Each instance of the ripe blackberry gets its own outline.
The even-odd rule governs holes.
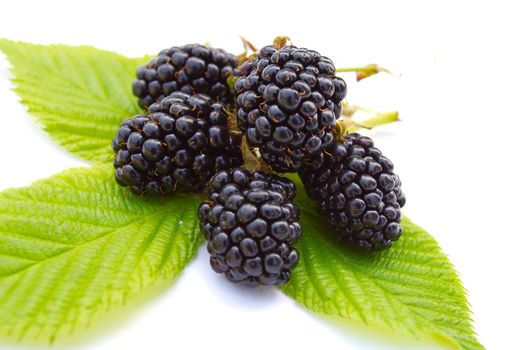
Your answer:
[[[131,191],[138,194],[149,193],[167,194],[179,189],[200,190],[217,171],[238,166],[242,163],[240,147],[240,137],[229,134],[227,126],[227,115],[223,105],[202,94],[190,95],[176,91],[161,101],[150,106],[148,115],[139,115],[125,121],[120,127],[111,145],[116,154],[114,162],[116,181],[123,186],[129,186]]]
[[[377,149],[370,138],[354,133],[346,136],[343,141],[335,143],[302,171],[300,175],[308,195],[318,202],[320,210],[345,238],[357,247],[363,250],[378,250],[385,249],[391,246],[392,242],[398,239],[402,231],[400,223],[402,213],[400,208],[404,206],[406,200],[401,188],[401,182],[398,176],[393,173],[393,163]]]
[[[341,102],[346,96],[346,84],[344,80],[335,76],[336,69],[331,60],[315,51],[289,46],[278,49],[272,46],[266,46],[261,49],[257,57],[244,63],[240,68],[241,76],[234,85],[238,109],[237,114],[237,123],[240,129],[245,132],[250,146],[258,147],[264,160],[278,172],[294,172],[300,170],[308,159],[321,152],[333,142],[333,131],[342,109]]]
[[[230,171],[222,171],[216,174],[210,182],[211,192],[208,199],[201,204],[198,210],[202,231],[207,241],[211,267],[218,273],[223,273],[229,281],[251,285],[284,285],[290,278],[290,270],[296,266],[300,255],[292,245],[298,240],[302,233],[299,221],[299,208],[292,202],[295,195],[295,186],[290,180],[261,172],[250,173],[241,169]]]
[[[231,104],[233,99],[226,81],[229,76],[233,75],[237,64],[237,57],[218,48],[209,48],[199,44],[190,44],[180,47],[174,47],[162,50],[159,54],[145,65],[139,67],[136,73],[137,78],[132,85],[133,94],[138,97],[139,105],[145,109],[153,103],[161,100],[173,92],[178,91],[189,94],[198,93],[204,93],[210,96],[213,100],[222,102],[226,104]]]

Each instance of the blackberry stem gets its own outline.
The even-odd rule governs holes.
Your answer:
[[[240,134],[241,132],[238,127],[236,118],[234,112],[226,108],[225,107],[224,111],[227,116],[227,126],[229,131],[234,133],[236,134]]]
[[[258,51],[257,47],[244,37],[242,36],[240,36],[241,41],[242,41],[245,52],[246,54],[250,50],[253,52],[258,52]]]
[[[250,148],[247,141],[246,136],[243,136],[241,144],[241,150],[244,162],[242,167],[252,173],[256,171],[263,171],[268,173],[272,173],[270,166],[264,162],[261,158],[257,149]]]
[[[345,134],[357,131],[361,129],[371,129],[375,127],[399,121],[399,112],[395,111],[379,112],[363,108],[353,105],[343,105],[343,117],[338,120],[338,126],[336,131],[337,137],[335,138],[344,137]],[[368,114],[369,118],[358,122],[358,121],[353,120],[353,116],[358,110]]]
[[[352,67],[336,68],[336,72],[340,73],[351,72],[355,72],[357,81],[359,81],[374,75],[378,73],[383,72],[393,75],[393,73],[386,69],[376,64],[369,64],[369,65],[357,67]]]
[[[254,54],[258,53],[258,49],[248,40],[242,36],[240,36],[240,38],[242,42],[244,50],[241,54],[237,55],[237,57],[239,64],[239,68],[241,64],[247,60]],[[233,85],[231,85],[229,89],[233,89]],[[230,76],[228,79],[229,80]]]
[[[278,36],[274,39],[273,44],[273,45],[276,49],[280,49],[285,46],[289,44],[291,40],[290,37],[286,36]]]

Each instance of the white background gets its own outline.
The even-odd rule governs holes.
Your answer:
[[[122,2],[99,1],[29,1],[15,0],[0,3],[0,37],[43,43],[88,44],[133,56],[155,53],[164,47],[192,42],[208,42],[235,52],[242,51],[237,35],[241,34],[261,47],[280,34],[289,35],[296,45],[309,47],[333,58],[339,67],[378,63],[401,75],[397,78],[383,75],[350,86],[348,100],[381,110],[400,109],[402,122],[370,132],[380,148],[393,160],[401,177],[408,200],[405,211],[415,221],[434,235],[457,268],[469,293],[475,327],[482,343],[490,349],[525,349],[522,317],[525,313],[523,278],[525,239],[524,107],[525,93],[524,10],[515,3],[500,1],[451,2],[395,1],[356,3],[349,1],[288,2],[284,1],[168,1],[164,3],[143,0]],[[382,338],[376,334],[354,328],[338,326],[304,310],[276,291],[247,290],[230,284],[209,270],[205,251],[201,250],[197,258],[176,282],[150,289],[130,306],[96,322],[91,330],[57,344],[56,348],[109,349],[226,348],[272,349],[290,346],[335,349],[421,349],[424,345]],[[25,185],[63,169],[86,164],[55,146],[18,101],[9,82],[8,63],[0,54],[0,189]],[[2,349],[22,349],[28,346],[0,343]],[[354,76],[345,75],[349,84]]]

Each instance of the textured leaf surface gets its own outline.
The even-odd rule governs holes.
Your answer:
[[[148,58],[128,58],[115,53],[86,46],[75,47],[63,45],[37,45],[0,39],[0,50],[4,52],[12,66],[13,78],[15,89],[22,101],[28,108],[30,113],[37,117],[45,129],[54,139],[68,150],[89,161],[107,161],[111,155],[111,141],[122,120],[141,112],[131,91],[131,86],[136,68]]]
[[[196,219],[196,210],[199,200],[190,196],[159,199],[148,199],[126,194],[114,181],[112,168],[97,166],[70,170],[24,188],[6,190],[0,194],[0,335],[23,336],[51,339],[59,335],[68,333],[80,326],[85,326],[91,319],[114,306],[122,303],[145,287],[160,279],[169,279],[177,275],[194,256],[201,241]]]
[[[302,191],[297,202],[301,208],[301,217],[304,233],[298,245],[301,257],[298,267],[293,271],[291,281],[282,288],[284,292],[312,311],[328,315],[334,315],[359,323],[394,332],[399,335],[438,341],[453,348],[482,349],[482,345],[477,341],[470,323],[470,312],[464,289],[453,267],[436,242],[429,234],[406,218],[402,222],[404,232],[400,239],[387,251],[370,254],[358,252],[337,242],[337,233],[327,232],[326,222],[317,213],[312,203]]]

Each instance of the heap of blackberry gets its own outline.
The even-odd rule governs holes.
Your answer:
[[[320,210],[345,238],[357,247],[363,250],[379,250],[388,248],[401,235],[402,229],[400,224],[401,216],[401,210],[406,200],[401,188],[401,183],[399,177],[393,173],[393,163],[377,149],[370,138],[354,133],[346,136],[343,141],[334,144],[304,169],[300,175],[309,196],[318,202]]]
[[[261,172],[250,173],[241,169],[230,171],[222,171],[215,175],[210,182],[211,194],[199,207],[199,214],[201,229],[207,240],[211,266],[218,273],[223,273],[229,281],[251,285],[282,285],[290,279],[290,270],[298,263],[299,255],[293,245],[301,235],[301,227],[299,223],[299,208],[292,202],[295,195],[295,186],[290,180]]]
[[[257,57],[244,63],[240,68],[241,76],[236,82],[234,86],[238,108],[237,117],[238,127],[246,133],[247,140],[250,146],[258,147],[263,158],[275,170],[281,172],[295,172],[302,168],[308,159],[321,152],[333,142],[333,131],[342,109],[341,102],[346,96],[346,84],[344,80],[335,76],[336,68],[331,60],[315,51],[291,46],[286,46],[278,49],[273,46],[266,46],[261,49]]]
[[[162,50],[159,54],[145,65],[139,67],[136,73],[137,77],[132,86],[134,95],[138,97],[139,105],[145,109],[153,103],[161,100],[173,92],[178,91],[189,94],[198,93],[204,93],[210,96],[213,100],[222,102],[226,104],[231,104],[233,99],[226,81],[229,76],[233,75],[237,64],[237,57],[218,48],[209,48],[199,44],[190,44],[180,47],[174,47]]]
[[[202,94],[190,95],[180,92],[175,92],[158,103],[151,104],[148,115],[138,115],[123,122],[112,144],[115,155],[114,163],[116,181],[123,186],[129,186],[131,191],[138,194],[148,193],[165,194],[181,189],[186,190],[200,190],[217,171],[238,166],[242,163],[240,148],[240,138],[229,133],[225,108],[222,104]]]

